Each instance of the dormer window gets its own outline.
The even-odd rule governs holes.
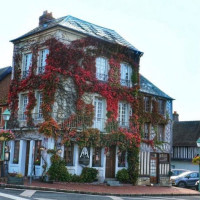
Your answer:
[[[98,57],[97,59],[96,57],[96,78],[99,80],[103,81],[107,81],[108,79],[108,61],[107,59],[102,57]]]
[[[132,87],[130,86],[132,86],[131,79],[132,74],[132,70],[131,66],[125,63],[121,63],[121,79],[120,81],[122,86]]]
[[[22,78],[26,78],[29,74],[29,70],[32,64],[32,53],[26,53],[28,54],[24,54],[23,58],[23,62],[22,66],[23,64],[22,69]]]
[[[39,52],[39,61],[38,70],[38,74],[40,74],[44,73],[46,64],[46,60],[48,53],[49,55],[49,50],[48,49],[44,49],[40,51]]]

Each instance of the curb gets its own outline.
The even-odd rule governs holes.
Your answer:
[[[117,196],[126,196],[130,197],[147,196],[200,196],[200,192],[199,194],[191,194],[187,193],[179,194],[173,194],[175,193],[167,194],[148,194],[144,193],[138,194],[127,194],[113,193],[95,192],[89,192],[73,190],[58,189],[54,188],[41,187],[35,186],[20,185],[16,185],[10,184],[0,183],[0,187],[3,188],[7,187],[9,188],[24,189],[28,189],[42,191],[53,191],[57,192],[70,193],[85,194],[94,195]]]

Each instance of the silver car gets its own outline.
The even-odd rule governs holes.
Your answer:
[[[187,171],[189,172],[185,172],[177,176],[175,176],[171,177],[171,181],[173,186],[176,186],[184,188],[185,187],[195,187],[195,183],[199,180],[199,172],[195,171]]]

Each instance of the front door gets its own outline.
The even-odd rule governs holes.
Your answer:
[[[158,183],[158,154],[156,153],[151,153],[150,158],[150,182],[156,184]]]
[[[27,140],[26,148],[26,152],[25,165],[25,176],[28,176],[28,172],[29,160],[29,154],[30,146],[30,142],[31,141]]]
[[[117,147],[113,146],[112,147],[111,146],[106,154],[106,178],[115,178],[115,160],[116,152],[116,148]]]

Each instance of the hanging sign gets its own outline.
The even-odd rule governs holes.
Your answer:
[[[80,150],[79,163],[80,164],[85,166],[89,165],[90,159],[90,152],[89,148],[85,147],[84,147]]]

